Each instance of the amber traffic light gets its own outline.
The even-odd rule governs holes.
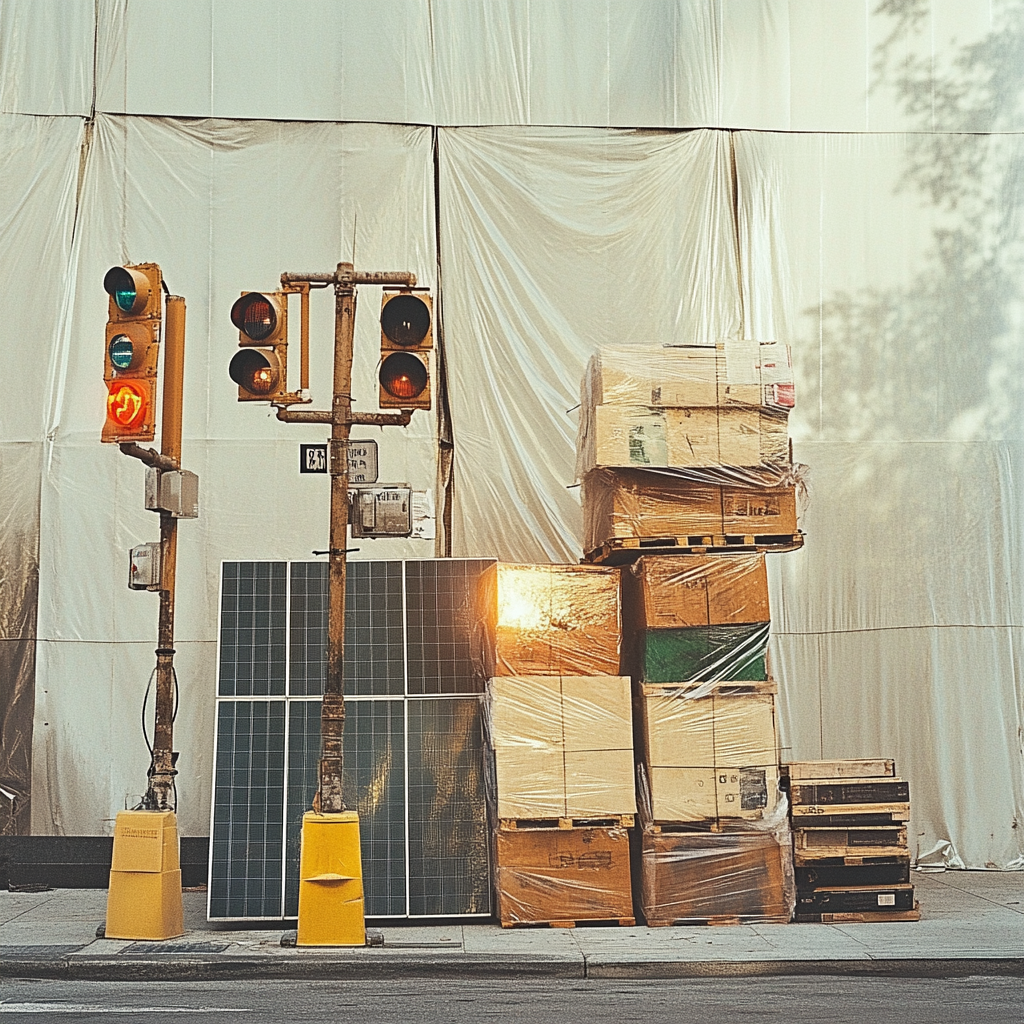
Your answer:
[[[160,267],[155,264],[113,266],[105,275],[103,285],[109,297],[104,356],[104,380],[107,386],[106,416],[100,440],[109,443],[152,441],[155,436],[158,363],[162,308],[162,277]]]
[[[287,298],[284,292],[265,293],[249,292],[244,294],[231,306],[231,321],[239,331],[239,350],[229,363],[229,376],[238,386],[238,401],[273,401],[289,397],[287,391]]]
[[[429,293],[406,289],[398,291],[384,291],[381,312],[381,362],[378,376],[380,388],[379,404],[381,408],[426,409],[431,408],[430,367],[430,354],[432,347],[432,301]]]

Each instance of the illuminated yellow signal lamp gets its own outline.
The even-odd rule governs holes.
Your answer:
[[[104,378],[107,388],[106,415],[101,440],[107,443],[151,441],[155,438],[158,363],[162,308],[162,273],[156,263],[111,267],[104,277],[103,286],[109,297],[108,319],[105,337]]]
[[[381,408],[418,409],[431,409],[430,356],[432,346],[432,297],[426,292],[404,289],[399,291],[385,291],[382,298],[381,319],[381,362],[378,376],[380,388],[379,403]]]
[[[286,359],[287,337],[287,301],[284,293],[267,293],[249,292],[244,294],[231,306],[231,321],[239,331],[239,350],[229,363],[229,376],[238,386],[238,401],[273,401],[287,396],[287,372]]]

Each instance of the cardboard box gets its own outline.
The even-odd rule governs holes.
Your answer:
[[[532,819],[596,817],[635,813],[634,766],[632,743],[631,685],[629,677],[496,677],[488,682],[485,718],[489,748],[493,751],[496,816],[500,819]]]
[[[644,685],[638,697],[641,743],[650,799],[649,816],[654,822],[714,822],[724,820],[762,820],[773,813],[781,798],[777,762],[777,734],[772,693],[716,693],[698,698],[669,687]]]
[[[658,926],[689,922],[698,923],[735,919],[735,923],[789,922],[795,898],[792,880],[792,860],[787,833],[659,833],[644,831],[642,839],[641,882],[641,905],[649,925]]]
[[[789,347],[781,343],[731,339],[718,346],[624,346],[604,349],[592,356],[583,377],[581,399],[584,405],[624,405],[683,408],[720,406],[733,403],[755,406],[774,403],[776,385],[792,386],[794,378]]]
[[[640,695],[642,706],[640,720],[644,743],[644,761],[650,767],[729,767],[751,765],[779,764],[774,695],[770,693],[750,693],[734,694],[715,692],[706,696],[688,696],[685,689],[649,684],[643,686]]]
[[[493,750],[495,768],[497,817],[512,819],[541,819],[566,817],[564,765],[564,753],[562,749],[552,749],[521,747],[504,747]]]
[[[621,632],[619,590],[620,571],[616,568],[572,565],[522,565],[499,563],[493,568],[496,600],[496,675],[577,675],[582,676],[615,675],[619,673]]]
[[[494,875],[498,918],[504,927],[531,924],[567,923],[591,920],[613,920],[633,924],[628,831],[624,828],[610,828],[536,829],[497,830],[494,834]]]
[[[742,768],[668,767],[653,767],[649,769],[651,821],[694,824],[739,820],[761,821],[769,815],[780,799],[777,765],[749,765]]]
[[[605,405],[582,411],[577,440],[576,476],[578,480],[595,467],[694,468],[785,466],[789,460],[787,421],[784,416],[749,407],[715,408],[694,407],[661,409],[641,406]]]
[[[630,815],[635,813],[636,805],[634,778],[634,754],[631,746],[624,749],[604,749],[596,751],[565,751],[565,816],[573,819],[614,815]]]
[[[797,535],[795,484],[742,487],[697,483],[666,473],[627,469],[596,469],[586,474],[581,485],[584,525],[584,551],[592,552],[608,541],[623,538],[695,538],[702,539],[725,535],[775,538]],[[777,543],[773,539],[757,543]]]

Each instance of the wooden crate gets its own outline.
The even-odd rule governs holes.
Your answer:
[[[503,927],[530,925],[568,926],[585,921],[604,921],[633,925],[628,829],[621,826],[571,828],[558,827],[499,829],[494,832],[494,870],[497,914]]]
[[[642,836],[641,903],[648,925],[739,923],[765,922],[784,923],[789,921],[792,908],[790,849],[770,833],[685,833],[648,830]]]
[[[807,892],[797,892],[796,911],[797,915],[828,913],[888,913],[915,910],[914,887],[910,883],[887,886],[823,887]]]
[[[828,859],[839,859],[848,863],[853,859],[861,861],[865,858],[908,855],[907,830],[905,825],[861,828],[800,828],[793,831],[794,858],[797,865]]]
[[[795,867],[795,878],[798,893],[811,891],[817,888],[828,887],[847,888],[866,885],[881,886],[910,883],[910,860],[908,856],[876,858],[853,858],[858,863],[846,863],[844,859],[820,860],[813,863]]]

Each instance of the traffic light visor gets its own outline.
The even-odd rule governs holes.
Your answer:
[[[277,312],[272,302],[265,295],[258,293],[248,293],[240,298],[233,304],[230,315],[233,325],[250,339],[257,342],[267,339],[275,332],[278,322]]]
[[[140,384],[130,380],[114,382],[110,385],[107,402],[108,419],[122,428],[133,428],[144,422],[147,413],[148,397],[146,391]]]
[[[280,364],[276,354],[271,351],[252,349],[241,349],[232,359],[229,365],[229,377],[243,390],[256,396],[271,395],[278,391],[280,382]]]
[[[150,281],[144,273],[121,266],[109,268],[104,278],[103,285],[105,290],[113,299],[118,309],[123,313],[133,315],[141,313],[147,306],[150,294]]]
[[[383,359],[379,375],[380,384],[389,395],[398,400],[411,400],[417,398],[426,388],[428,381],[427,368],[421,359],[410,353],[398,352]]]
[[[408,348],[419,345],[425,338],[430,328],[431,320],[430,310],[425,302],[415,294],[399,294],[387,301],[383,307],[381,314],[381,326],[385,335],[393,344]]]

